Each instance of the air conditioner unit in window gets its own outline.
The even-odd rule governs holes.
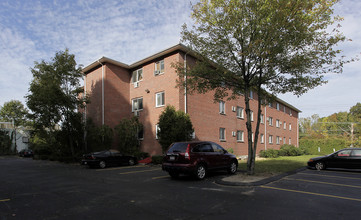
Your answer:
[[[139,86],[139,82],[134,82],[134,88],[138,88]]]
[[[160,70],[155,70],[154,73],[154,75],[159,75],[160,74]]]
[[[140,116],[140,112],[138,111],[134,111],[134,116],[139,117]]]

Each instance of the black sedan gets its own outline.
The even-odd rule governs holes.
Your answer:
[[[361,169],[361,148],[347,148],[338,151],[334,153],[324,156],[312,158],[308,161],[308,166],[311,168],[315,168],[318,170],[320,170],[328,168],[342,168],[357,169]]]
[[[128,156],[122,155],[119,151],[115,150],[106,150],[104,151],[91,153],[89,154],[83,155],[83,158],[81,162],[82,165],[87,165],[90,167],[96,167],[105,168],[110,166],[125,165],[133,165],[137,164],[137,160],[136,157],[132,156]]]
[[[19,154],[20,157],[33,157],[33,151],[29,149],[24,149],[20,151]]]

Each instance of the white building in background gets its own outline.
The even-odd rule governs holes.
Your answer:
[[[30,134],[28,129],[24,127],[18,127],[16,133],[16,140],[14,140],[13,139],[11,149],[14,150],[15,146],[15,141],[16,141],[17,148],[17,152],[21,151],[23,149],[28,149],[29,147],[29,140]],[[13,124],[10,122],[0,122],[0,129],[7,131],[9,136],[11,136],[12,132],[13,132],[14,128]]]

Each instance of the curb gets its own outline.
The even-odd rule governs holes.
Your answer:
[[[228,186],[258,186],[267,184],[271,182],[273,182],[287,176],[303,171],[307,169],[307,167],[304,167],[291,171],[274,176],[257,181],[253,182],[244,182],[228,181],[222,180],[225,178],[214,181],[218,184]]]

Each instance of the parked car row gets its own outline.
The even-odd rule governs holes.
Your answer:
[[[197,142],[181,142],[173,143],[169,148],[163,159],[162,168],[164,171],[168,172],[171,177],[175,178],[182,174],[189,174],[194,176],[198,179],[204,179],[209,172],[215,170],[226,170],[231,174],[236,174],[238,166],[238,161],[235,155],[229,153],[219,145],[213,142],[205,141],[199,141]],[[83,155],[81,162],[82,165],[86,165],[90,167],[94,167],[105,168],[110,166],[127,165],[134,165],[138,163],[137,158],[133,156],[122,155],[118,150],[106,150],[104,151],[91,153]]]

